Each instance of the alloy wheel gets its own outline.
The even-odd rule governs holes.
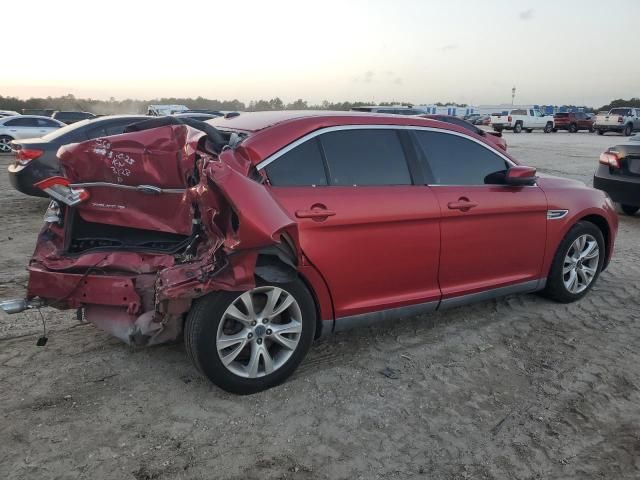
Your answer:
[[[570,247],[565,257],[563,265],[563,282],[566,289],[571,293],[576,294],[585,290],[592,282],[597,272],[600,256],[599,246],[597,241],[591,234],[585,234],[576,238]]]
[[[225,311],[218,327],[216,339],[216,349],[223,365],[234,374],[246,378],[256,378],[271,374],[285,364],[293,354],[301,338],[302,328],[302,315],[300,307],[293,295],[283,289],[273,286],[264,286],[255,288],[242,294],[233,301]]]
[[[12,149],[10,145],[11,139],[5,138],[0,138],[0,153],[10,153]]]

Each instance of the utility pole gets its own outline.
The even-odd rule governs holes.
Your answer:
[[[512,89],[512,106],[514,105],[514,101],[516,92],[516,88],[515,85]]]

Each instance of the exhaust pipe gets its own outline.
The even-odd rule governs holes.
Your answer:
[[[38,299],[29,300],[25,299],[13,299],[0,302],[0,307],[5,313],[10,314],[16,314],[28,309],[39,308],[45,306],[45,304],[42,300]]]

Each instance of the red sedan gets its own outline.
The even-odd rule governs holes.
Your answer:
[[[3,302],[2,308],[9,313],[46,305],[63,309],[81,309],[86,320],[134,345],[149,345],[184,337],[187,351],[196,367],[222,389],[243,394],[264,390],[285,380],[303,360],[315,337],[376,321],[401,318],[510,294],[540,291],[553,300],[570,303],[586,295],[611,258],[617,230],[617,217],[607,195],[573,180],[537,175],[484,137],[451,124],[417,117],[333,112],[244,113],[199,124],[166,117],[129,126],[124,134],[63,146],[57,154],[66,177],[52,177],[37,184],[53,198],[31,262],[26,299]]]

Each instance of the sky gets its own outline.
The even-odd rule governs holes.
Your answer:
[[[245,101],[278,97],[288,102],[301,98],[313,103],[324,101],[405,101],[417,104],[450,101],[478,104],[511,103],[511,87],[516,86],[516,104],[555,104],[602,105],[615,98],[640,97],[640,66],[638,44],[640,37],[640,0],[593,1],[527,0],[352,0],[307,2],[303,0],[170,1],[116,0],[101,3],[84,0],[32,0],[5,4],[5,18],[17,20],[3,22],[1,42],[5,50],[0,68],[0,95],[24,98],[73,94],[77,97],[108,98],[202,97]]]

